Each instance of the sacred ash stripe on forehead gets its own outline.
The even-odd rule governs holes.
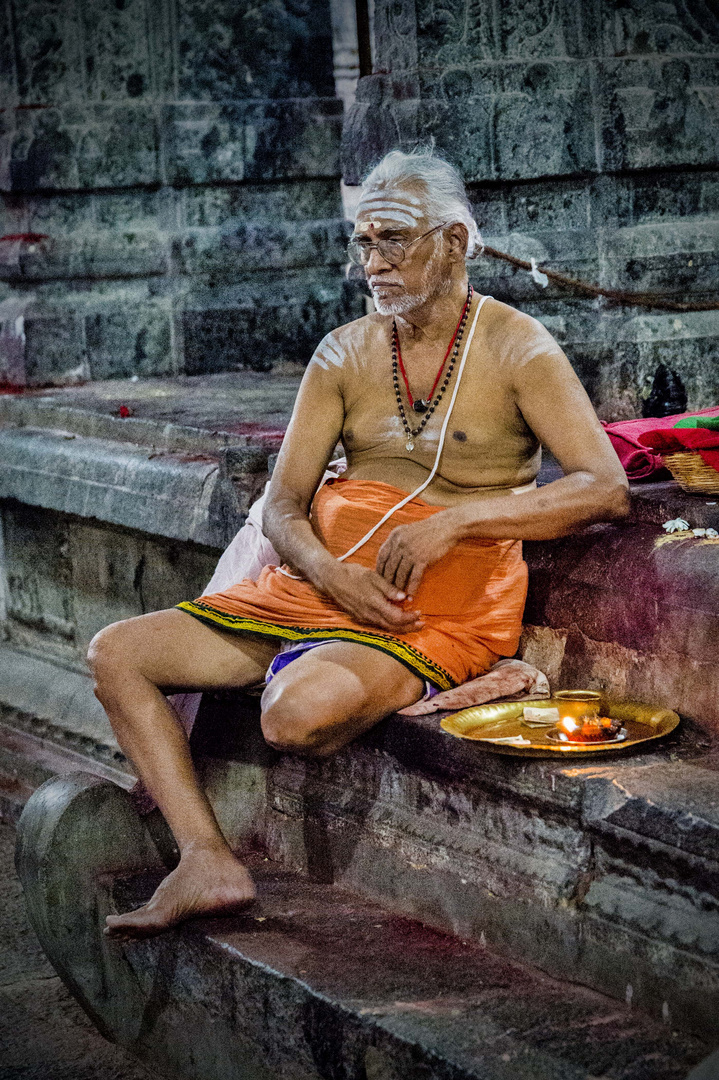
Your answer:
[[[357,209],[357,215],[366,214],[381,221],[398,221],[411,227],[415,225],[423,216],[420,199],[408,192],[400,191],[386,192],[377,191],[366,193],[361,199]]]
[[[325,370],[328,370],[328,365],[332,364],[337,367],[342,367],[347,357],[346,353],[342,346],[332,332],[323,338],[312,357],[310,363],[316,363]]]

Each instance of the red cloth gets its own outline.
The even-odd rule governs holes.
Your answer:
[[[662,428],[649,431],[639,437],[642,444],[660,453],[667,454],[689,450],[698,452],[705,464],[719,472],[719,431],[699,428]]]
[[[719,415],[719,405],[697,411],[683,413],[661,418],[645,418],[611,423],[602,422],[604,427],[629,479],[635,480],[648,478],[659,472],[664,468],[660,452],[657,447],[643,441],[641,437],[646,433],[673,427],[678,420],[686,416]],[[677,429],[690,431],[701,429]]]

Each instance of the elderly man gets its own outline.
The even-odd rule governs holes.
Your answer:
[[[181,850],[180,862],[144,908],[108,919],[107,932],[118,937],[148,935],[196,914],[234,910],[254,898],[253,882],[227,846],[193,770],[185,736],[164,695],[170,691],[250,686],[269,677],[262,699],[262,726],[267,742],[280,749],[327,756],[388,715],[430,693],[474,678],[517,648],[527,584],[520,541],[558,537],[596,521],[626,514],[627,486],[623,471],[581,385],[560,348],[539,322],[491,298],[476,296],[468,284],[465,262],[481,243],[460,178],[452,167],[432,155],[394,151],[371,172],[364,184],[349,255],[364,267],[377,311],[329,334],[318,346],[303,380],[268,494],[264,530],[285,563],[226,591],[108,627],[96,637],[89,652],[100,698],[123,747],[160,806]],[[536,489],[542,443],[548,446],[563,468],[563,478]],[[349,462],[344,477],[318,485],[339,440]]]

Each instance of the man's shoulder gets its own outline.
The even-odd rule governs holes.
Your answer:
[[[520,364],[525,363],[541,354],[553,354],[564,357],[563,350],[551,333],[538,319],[503,302],[493,299],[493,303],[488,305],[486,334],[489,343],[495,345],[498,355],[505,364],[511,361]]]
[[[367,348],[376,337],[383,323],[382,317],[374,312],[337,327],[325,335],[318,345],[311,360],[324,367],[330,364],[340,368],[347,360],[356,359],[366,353]]]

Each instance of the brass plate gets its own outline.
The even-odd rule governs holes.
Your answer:
[[[485,749],[495,753],[526,757],[554,757],[558,755],[580,755],[616,752],[665,736],[676,728],[680,718],[674,711],[637,702],[621,702],[608,699],[601,702],[600,713],[622,721],[627,731],[626,740],[603,743],[554,743],[546,737],[551,728],[529,727],[522,720],[524,705],[536,707],[561,707],[561,700],[546,698],[476,706],[462,710],[441,720],[442,729],[456,737],[477,741]],[[530,741],[530,746],[514,746],[489,742],[487,738],[510,737],[519,735]]]

